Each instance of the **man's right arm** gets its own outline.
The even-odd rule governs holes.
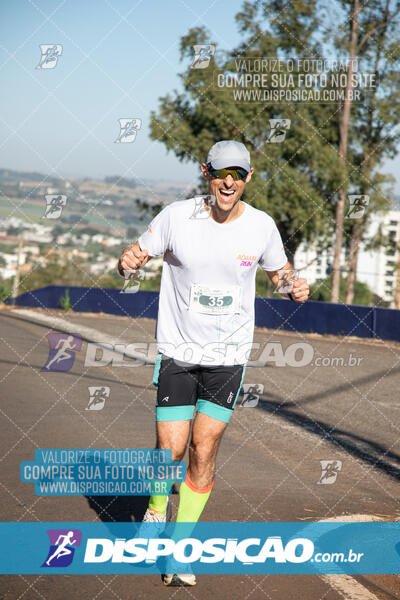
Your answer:
[[[134,270],[142,268],[150,258],[163,255],[169,247],[170,233],[171,228],[170,221],[170,206],[168,205],[162,209],[151,222],[144,233],[141,235],[136,243],[124,250],[119,260],[118,269],[120,275],[124,276],[123,270]]]
[[[148,256],[148,250],[141,250],[139,242],[137,242],[124,250],[119,259],[118,264],[118,271],[121,276],[124,277],[124,271],[129,271],[136,270],[141,268],[152,258]]]

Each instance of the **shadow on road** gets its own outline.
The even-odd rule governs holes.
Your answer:
[[[85,496],[91,509],[95,511],[100,519],[104,522],[141,522],[147,508],[149,500],[149,496],[99,496]]]
[[[400,476],[400,456],[392,452],[387,448],[377,442],[336,427],[319,419],[309,417],[298,413],[290,408],[295,403],[285,403],[281,401],[265,400],[260,399],[258,406],[261,410],[265,411],[306,430],[359,459],[398,481]],[[390,461],[397,463],[397,466]]]
[[[142,385],[130,383],[121,379],[115,378],[99,377],[96,372],[96,375],[90,374],[83,374],[72,370],[70,371],[61,372],[58,374],[66,377],[73,376],[80,379],[88,379],[92,381],[99,382],[110,383],[118,385],[122,385],[127,388],[135,388],[144,390],[153,389],[153,385]],[[13,366],[18,366],[25,367],[31,369],[36,369],[41,372],[43,365],[37,365],[24,361],[23,363],[4,359],[0,359],[0,364],[9,364]],[[53,371],[49,371],[50,375],[53,375]],[[46,375],[49,373],[45,372],[43,373]]]
[[[104,522],[129,522],[131,521],[138,522],[142,521],[149,502],[149,496],[99,496],[85,496],[91,509],[95,511],[100,519]],[[178,494],[178,491],[174,483],[171,490],[171,494]]]
[[[316,401],[321,401],[323,393],[323,398],[329,397],[333,393],[338,394],[350,390],[356,389],[359,391],[357,386],[363,385],[369,383],[375,383],[385,377],[399,376],[400,371],[400,367],[395,368],[382,370],[378,372],[376,371],[366,376],[362,377],[357,380],[344,383],[323,391],[324,392],[319,391],[313,394],[306,396],[300,400],[295,402],[284,402],[285,407],[296,406],[298,407]]]

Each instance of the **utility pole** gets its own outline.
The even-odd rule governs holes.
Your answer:
[[[396,262],[395,273],[395,283],[394,304],[394,308],[399,310],[400,308],[400,255],[399,257],[400,251],[400,243],[398,243],[397,246],[398,257]]]
[[[16,298],[18,294],[20,275],[19,266],[20,268],[20,260],[22,249],[22,236],[20,232],[19,237],[17,255],[16,272],[13,284],[12,297],[14,299]]]
[[[348,138],[350,126],[350,115],[352,102],[350,94],[353,86],[352,77],[357,56],[357,43],[359,11],[359,0],[352,0],[351,5],[350,18],[351,22],[350,43],[350,61],[348,69],[344,102],[339,115],[339,156],[345,167],[346,165],[348,146]],[[332,277],[331,302],[338,303],[339,299],[341,272],[341,258],[344,228],[345,208],[346,192],[347,186],[346,179],[339,188],[336,209],[336,224],[334,248],[333,268]]]

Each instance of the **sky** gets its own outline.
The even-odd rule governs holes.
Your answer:
[[[196,185],[200,168],[192,163],[182,163],[160,143],[149,139],[149,112],[157,109],[160,97],[181,87],[179,76],[189,65],[179,60],[179,41],[191,27],[205,26],[210,32],[210,41],[225,49],[233,48],[240,40],[234,16],[242,7],[242,0],[187,0],[17,0],[3,0],[0,6],[0,78],[2,91],[0,98],[0,167],[28,171],[35,171],[65,177],[103,177],[116,174],[141,179],[163,179]],[[116,144],[120,118],[138,118],[143,122],[133,144]],[[62,44],[63,51],[54,69],[37,69],[41,54],[40,44]],[[384,172],[400,172],[400,158],[384,164]],[[395,192],[400,194],[400,180],[399,176]]]

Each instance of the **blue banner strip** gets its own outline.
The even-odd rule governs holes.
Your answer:
[[[156,524],[117,523],[55,522],[38,523],[4,522],[0,524],[1,539],[0,572],[4,574],[142,574],[171,573],[250,574],[400,574],[400,522],[347,523],[263,523],[168,523],[163,533]]]

